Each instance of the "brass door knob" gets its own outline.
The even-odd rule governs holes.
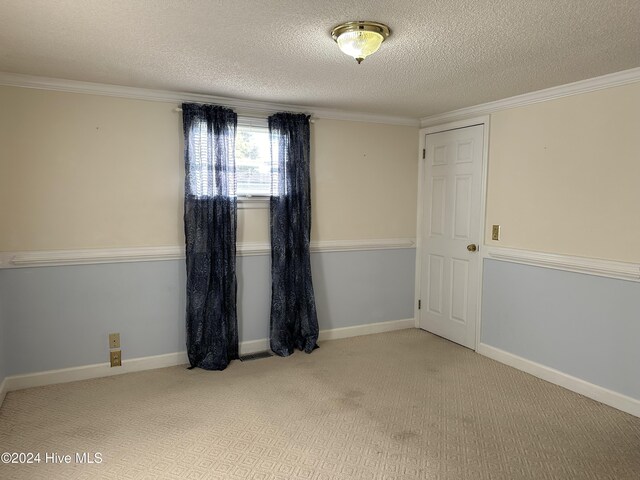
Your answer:
[[[473,252],[477,251],[477,246],[474,244],[470,244],[467,246],[467,250],[471,252]]]

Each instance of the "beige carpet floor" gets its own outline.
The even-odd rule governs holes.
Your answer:
[[[368,479],[640,479],[640,418],[633,417],[488,359],[425,332],[414,329],[322,343],[312,355],[298,353],[286,359],[274,357],[243,363],[236,361],[223,373],[175,367],[93,380],[9,392],[0,411],[0,452],[41,452],[43,463],[32,465],[0,465],[0,478],[5,479]],[[75,463],[75,452],[101,453],[102,463],[90,465]],[[72,455],[72,464],[44,464],[44,454]]]

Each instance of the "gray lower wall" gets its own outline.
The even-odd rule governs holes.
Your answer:
[[[8,376],[106,362],[108,358],[108,332],[120,332],[124,359],[185,351],[184,315],[185,307],[185,283],[184,260],[94,265],[48,267],[0,270],[0,288],[4,300],[0,315],[5,322],[5,330],[2,335],[7,363],[3,366]],[[320,329],[331,329],[413,317],[415,249],[322,253],[312,254],[312,265]],[[240,340],[245,341],[267,338],[269,326],[270,292],[270,256],[241,256],[238,261]]]
[[[6,334],[6,330],[5,326],[6,322],[6,317],[3,313],[3,290],[0,285],[0,385],[7,375],[7,366],[6,351],[8,343]]]
[[[640,398],[640,283],[485,259],[484,268],[481,342],[636,399]]]

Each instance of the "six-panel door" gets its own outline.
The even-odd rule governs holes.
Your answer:
[[[479,280],[480,257],[478,250],[481,237],[481,194],[483,142],[483,125],[425,135],[426,154],[424,172],[423,239],[420,327],[433,333],[470,348],[475,348],[476,323]]]

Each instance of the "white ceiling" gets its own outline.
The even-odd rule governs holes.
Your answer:
[[[640,0],[405,0],[401,1],[327,0],[1,0],[0,5],[0,71],[93,82],[214,95],[242,99],[419,118],[640,66]],[[359,64],[339,51],[329,34],[334,25],[349,20],[373,20],[388,24],[393,33],[377,53]]]

